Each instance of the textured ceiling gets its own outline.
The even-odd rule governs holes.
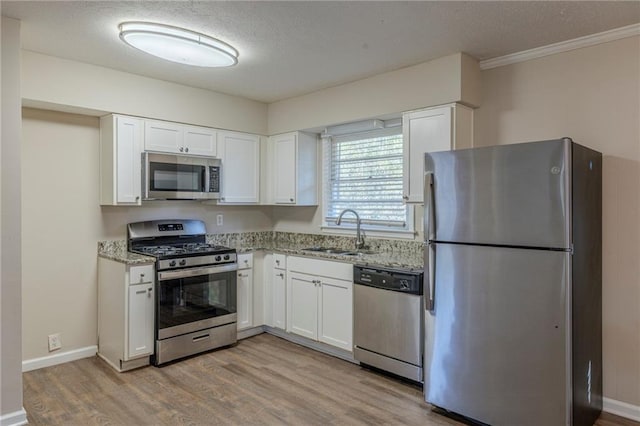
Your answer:
[[[526,1],[421,2],[307,1],[303,2],[179,1],[150,2],[84,1],[71,2],[49,1],[1,1],[2,15],[22,20],[22,48],[37,52],[266,102],[280,100],[423,62],[457,52],[464,52],[479,59],[488,59],[640,22],[640,2]],[[238,66],[222,69],[205,69],[166,62],[144,54],[122,43],[118,38],[117,25],[126,20],[151,21],[189,28],[226,41],[240,51]]]

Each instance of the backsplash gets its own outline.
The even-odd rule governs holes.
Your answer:
[[[274,232],[273,242],[276,249],[279,245],[288,247],[295,246],[300,248],[309,247],[333,247],[343,249],[354,249],[355,237],[349,236],[324,235],[316,234],[308,234],[285,232]],[[411,240],[397,240],[385,239],[367,238],[365,243],[371,251],[382,252],[411,253],[422,252],[422,242]]]

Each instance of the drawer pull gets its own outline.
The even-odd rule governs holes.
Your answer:
[[[140,290],[135,292],[137,293],[135,294],[142,294],[147,292],[147,290]]]
[[[205,334],[207,335],[203,335],[196,337],[195,336],[192,340],[194,343],[197,342],[205,340],[209,338],[210,337],[209,334]]]

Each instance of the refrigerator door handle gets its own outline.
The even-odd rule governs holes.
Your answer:
[[[434,178],[433,172],[426,172],[424,176],[425,205],[424,218],[425,249],[424,262],[427,267],[427,271],[424,275],[424,279],[428,280],[425,287],[428,288],[428,296],[424,297],[425,303],[425,310],[433,311],[434,305],[435,275],[435,244],[432,242],[435,238],[435,213]]]
[[[424,176],[424,189],[425,193],[424,200],[425,201],[423,221],[424,220],[423,228],[424,230],[425,241],[428,242],[435,239],[435,197],[433,185],[434,185],[434,177],[433,172],[426,172]]]
[[[424,307],[425,311],[434,311],[435,282],[435,243],[424,242],[424,263],[427,267],[423,277],[423,287],[426,292],[423,298],[424,300]]]

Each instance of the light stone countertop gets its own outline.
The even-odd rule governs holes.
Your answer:
[[[223,234],[207,234],[207,242],[211,244],[219,244],[236,249],[238,253],[254,252],[259,250],[342,262],[361,265],[391,267],[396,268],[423,269],[423,250],[421,242],[402,240],[370,239],[366,243],[374,254],[350,255],[327,253],[305,250],[310,247],[330,247],[334,248],[352,250],[354,238],[346,237],[278,232],[258,232]],[[125,240],[119,241],[99,241],[98,246],[98,256],[130,265],[149,263],[156,261],[153,257],[127,252]]]
[[[153,257],[130,252],[127,249],[127,245],[125,240],[118,241],[102,241],[98,242],[98,256],[104,258],[129,265],[145,264],[154,263],[156,259]]]

